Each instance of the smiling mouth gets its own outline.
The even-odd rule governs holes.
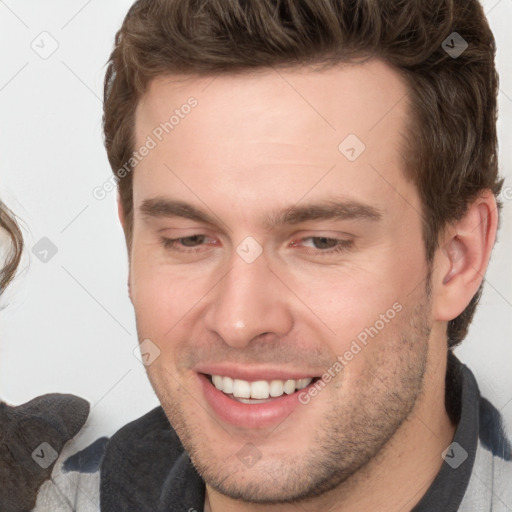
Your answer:
[[[205,375],[216,389],[220,391],[230,398],[236,401],[247,404],[260,404],[272,401],[284,395],[290,395],[305,388],[320,378],[312,378],[311,377],[298,379],[280,380],[269,380],[247,381],[240,379],[234,379],[228,376],[212,375]]]

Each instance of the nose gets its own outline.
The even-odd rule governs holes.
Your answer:
[[[212,291],[209,307],[204,317],[206,327],[221,337],[225,343],[235,348],[244,348],[256,337],[268,333],[281,336],[290,331],[293,324],[292,314],[288,302],[290,298],[286,288],[270,268],[264,253],[251,263],[247,262],[235,252],[230,261],[230,270]]]

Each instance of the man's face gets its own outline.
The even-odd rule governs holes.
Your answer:
[[[133,173],[134,220],[130,283],[140,341],[149,339],[161,352],[146,370],[166,413],[207,484],[228,495],[250,501],[273,502],[314,495],[337,485],[371,460],[402,425],[422,393],[432,319],[426,289],[427,267],[421,233],[420,201],[414,186],[404,178],[402,146],[407,124],[406,86],[395,72],[382,63],[375,61],[318,72],[306,69],[184,80],[163,77],[152,82],[136,113],[135,148],[151,147]],[[250,393],[263,399],[246,400]]]

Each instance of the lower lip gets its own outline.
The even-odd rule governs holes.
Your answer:
[[[268,402],[257,404],[247,404],[236,401],[217,389],[206,375],[202,374],[198,374],[204,396],[216,415],[225,422],[235,426],[250,429],[255,429],[273,426],[285,420],[300,404],[298,397],[299,393],[306,392],[313,383],[301,390],[295,392],[289,395],[285,394]]]

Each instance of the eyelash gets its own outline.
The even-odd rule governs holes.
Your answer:
[[[339,243],[334,247],[326,250],[318,249],[312,249],[318,254],[326,255],[345,252],[353,245],[353,240],[348,240],[325,237],[313,237],[311,236],[302,238],[298,241],[311,240],[318,240],[322,239],[330,242],[334,241]],[[179,241],[197,237],[202,237],[209,238],[205,235],[197,234],[191,236],[172,239],[162,237],[161,240],[164,248],[172,251],[183,253],[196,253],[201,251],[201,244],[200,246],[187,249],[178,249],[177,246]]]

